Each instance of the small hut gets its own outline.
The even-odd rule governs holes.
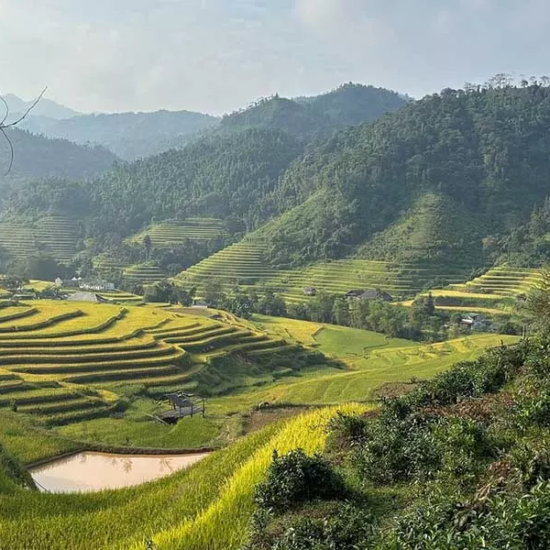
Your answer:
[[[206,406],[206,400],[196,395],[183,392],[177,393],[170,393],[163,396],[163,399],[169,401],[171,405],[171,409],[159,415],[160,419],[169,423],[175,423],[179,420],[188,416],[192,417],[196,414],[201,414],[204,418]]]

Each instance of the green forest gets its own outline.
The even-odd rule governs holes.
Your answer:
[[[275,266],[296,266],[320,260],[354,256],[376,260],[458,264],[477,269],[505,261],[531,265],[540,264],[545,250],[548,221],[547,184],[549,139],[546,130],[550,116],[550,88],[537,83],[524,86],[476,87],[465,90],[446,90],[414,102],[384,91],[348,85],[318,98],[302,98],[295,101],[277,97],[263,100],[249,108],[225,117],[217,129],[184,147],[131,163],[119,163],[100,177],[78,181],[70,170],[51,174],[65,179],[39,180],[14,186],[5,196],[1,216],[36,218],[49,212],[81,219],[87,236],[105,242],[104,235],[115,233],[121,240],[159,221],[200,217],[222,218],[234,240],[249,232],[264,243],[266,261]],[[363,112],[363,121],[353,110],[359,96],[373,108]],[[98,154],[97,149],[84,149],[85,154]],[[343,124],[360,124],[340,129]]]

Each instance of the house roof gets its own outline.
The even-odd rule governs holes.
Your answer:
[[[346,297],[354,297],[362,299],[368,299],[372,300],[379,299],[391,300],[392,296],[385,292],[378,289],[364,289],[360,290],[350,290],[347,294],[346,292]]]
[[[91,302],[98,303],[108,303],[108,300],[102,297],[97,294],[90,292],[76,292],[66,300],[69,301]]]

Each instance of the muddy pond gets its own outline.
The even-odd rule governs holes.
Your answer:
[[[29,470],[40,491],[55,493],[92,492],[109,489],[116,489],[133,486],[164,477],[190,466],[206,457],[210,453],[203,453],[179,455],[126,455],[85,451],[68,457],[61,458],[33,468]]]

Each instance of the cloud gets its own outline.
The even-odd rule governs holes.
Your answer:
[[[320,92],[351,80],[382,85],[417,95],[470,81],[480,81],[497,72],[546,73],[546,54],[550,41],[546,31],[550,22],[550,4],[545,0],[449,0],[443,3],[430,0],[182,0],[0,0],[0,67],[3,91],[32,97],[48,83],[50,96],[80,110],[189,109],[220,113],[240,107],[261,96],[277,92],[286,95]]]

